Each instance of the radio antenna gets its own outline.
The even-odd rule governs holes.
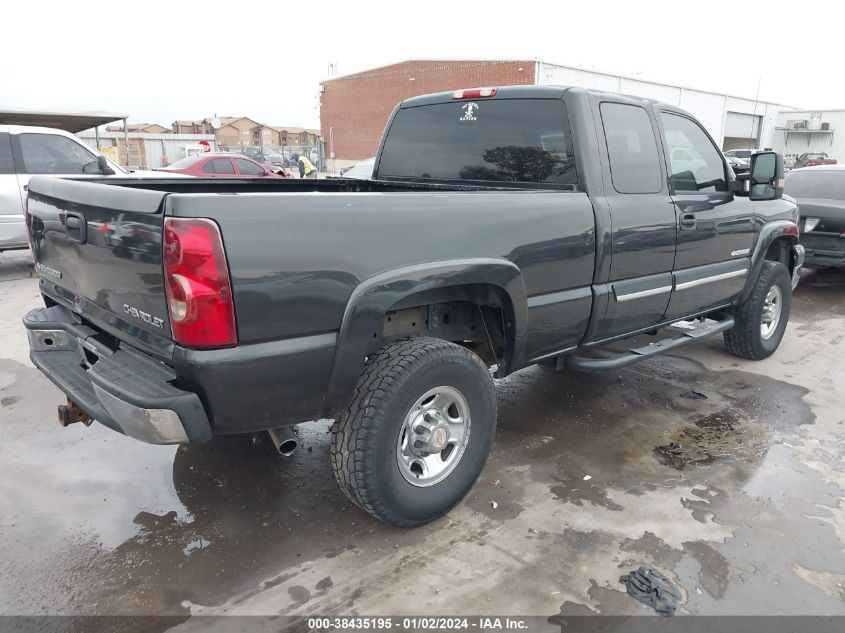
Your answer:
[[[756,119],[757,114],[757,108],[759,100],[760,88],[761,84],[762,76],[758,76],[758,83],[754,106],[754,110],[750,126],[751,126],[749,138],[754,138],[754,127]],[[758,129],[758,139],[757,137],[758,149],[763,149],[759,147],[760,143],[760,139],[759,136],[763,129]]]

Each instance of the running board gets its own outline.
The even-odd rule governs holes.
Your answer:
[[[708,325],[698,326],[682,333],[680,337],[663,339],[638,348],[633,348],[615,356],[600,358],[596,358],[568,355],[558,356],[556,365],[558,370],[565,368],[588,372],[599,372],[624,367],[654,356],[660,355],[672,350],[730,329],[735,325],[734,317],[727,317],[719,321]]]

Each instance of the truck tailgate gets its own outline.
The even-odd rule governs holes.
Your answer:
[[[29,183],[28,208],[33,253],[43,293],[72,310],[87,321],[119,339],[162,358],[170,358],[172,347],[164,286],[162,259],[163,192],[46,177],[33,177]]]

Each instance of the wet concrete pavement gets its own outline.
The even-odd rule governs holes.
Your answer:
[[[845,388],[845,273],[807,273],[795,296],[790,329],[776,356],[754,364],[727,355],[720,338],[628,369],[601,374],[558,373],[533,367],[498,383],[499,426],[493,451],[484,473],[466,500],[445,518],[417,530],[386,528],[351,506],[335,484],[329,467],[327,421],[302,426],[298,453],[286,460],[274,455],[267,441],[235,436],[192,447],[155,447],[132,441],[95,424],[61,429],[54,419],[61,394],[29,364],[20,315],[39,304],[36,283],[25,257],[0,254],[0,539],[0,613],[7,614],[511,614],[644,614],[649,610],[627,596],[618,576],[651,563],[682,588],[681,614],[845,614],[845,412],[841,404]]]

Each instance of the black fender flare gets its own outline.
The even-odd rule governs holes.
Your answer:
[[[513,311],[513,349],[510,366],[519,367],[524,354],[527,323],[527,297],[524,282],[519,268],[512,262],[500,259],[473,258],[419,264],[386,271],[362,281],[353,291],[348,301],[337,338],[334,362],[324,405],[326,412],[332,412],[347,405],[360,376],[365,358],[370,351],[374,336],[381,331],[385,313],[403,299],[419,292],[465,285],[485,284],[499,287],[509,298]]]
[[[798,243],[799,229],[797,223],[791,220],[777,220],[766,224],[762,227],[757,239],[751,258],[751,264],[744,288],[738,300],[740,303],[746,300],[752,292],[764,262],[767,251],[773,242],[777,239],[787,237],[793,246]]]

